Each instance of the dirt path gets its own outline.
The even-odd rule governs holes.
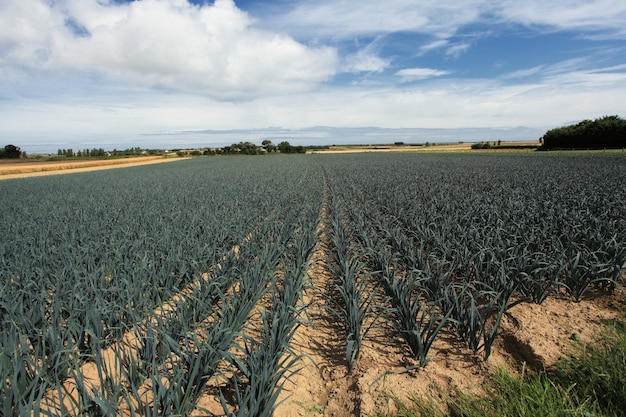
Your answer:
[[[324,293],[332,276],[327,265],[329,242],[328,233],[328,211],[329,191],[326,186],[322,211],[321,220],[317,232],[319,239],[311,258],[311,265],[308,272],[310,283],[303,301],[307,307],[306,314],[291,343],[294,354],[301,356],[300,362],[293,367],[300,370],[285,382],[279,401],[283,401],[274,414],[277,417],[324,415],[328,416],[345,417],[359,415],[359,398],[357,380],[354,375],[348,374],[344,355],[345,344],[341,329],[331,311],[327,308]]]

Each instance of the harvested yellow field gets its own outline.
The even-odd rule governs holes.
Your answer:
[[[21,178],[31,176],[37,176],[91,171],[94,170],[116,168],[158,163],[180,160],[182,158],[168,158],[161,156],[148,156],[144,157],[139,157],[118,159],[96,160],[79,160],[62,162],[54,161],[48,161],[18,162],[9,160],[0,162],[0,180],[4,179]]]

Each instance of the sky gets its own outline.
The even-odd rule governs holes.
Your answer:
[[[55,152],[59,149],[187,148],[225,145],[245,140],[260,144],[263,139],[300,145],[403,142],[410,143],[494,140],[536,140],[548,129],[607,115],[626,117],[626,1],[617,0],[185,0],[0,0],[0,146],[11,143],[30,153]]]

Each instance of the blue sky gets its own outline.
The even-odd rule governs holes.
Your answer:
[[[0,145],[12,143],[31,153],[54,152],[60,148],[168,148],[222,145],[245,140],[259,142],[267,138],[302,144],[413,142],[536,139],[548,129],[584,119],[616,114],[626,118],[626,3],[622,0],[386,0],[247,0],[190,1],[186,0],[1,0],[0,5]]]

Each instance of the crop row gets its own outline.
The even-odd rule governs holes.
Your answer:
[[[352,247],[355,253],[344,256],[368,260],[368,266],[361,273],[378,276],[389,298],[389,311],[398,335],[408,345],[421,366],[428,362],[427,351],[443,326],[451,326],[473,351],[488,358],[504,314],[517,303],[529,301],[540,303],[548,296],[565,293],[578,302],[589,289],[611,291],[619,281],[626,265],[626,188],[615,185],[625,183],[624,159],[595,157],[432,155],[420,157],[412,155],[356,155],[321,160],[328,175],[334,198],[345,200],[353,234],[339,245]]]

